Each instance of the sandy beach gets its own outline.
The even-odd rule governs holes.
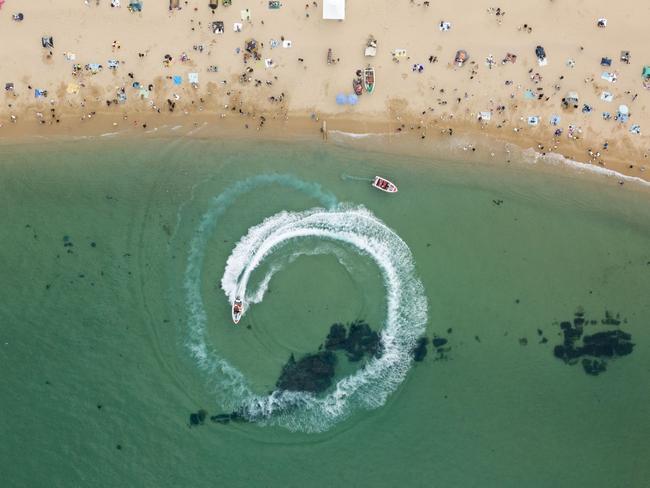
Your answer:
[[[11,141],[34,136],[139,133],[150,136],[177,128],[206,137],[254,133],[256,137],[320,135],[325,121],[327,131],[397,135],[414,151],[430,152],[434,148],[483,159],[510,154],[510,146],[544,155],[550,153],[647,181],[650,90],[644,88],[643,68],[650,60],[644,37],[650,4],[626,0],[614,6],[600,0],[586,4],[557,0],[524,5],[511,0],[489,7],[469,1],[421,2],[347,1],[344,20],[323,20],[322,2],[283,2],[271,9],[268,1],[235,1],[212,9],[208,0],[181,1],[173,10],[167,1],[143,1],[141,12],[128,6],[132,2],[104,0],[6,0],[0,9],[0,37],[5,48],[0,54],[0,70],[4,96],[0,117],[0,140]],[[358,71],[372,65],[377,85],[348,103]],[[366,56],[364,52],[370,37],[376,40],[376,56]],[[457,50],[464,50],[469,57],[460,67],[455,61]]]

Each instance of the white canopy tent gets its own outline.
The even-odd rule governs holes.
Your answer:
[[[323,19],[332,20],[345,20],[345,0],[323,0]]]

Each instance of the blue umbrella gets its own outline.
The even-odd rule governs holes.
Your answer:
[[[336,97],[336,103],[339,105],[343,105],[347,104],[347,98],[345,94],[341,93],[339,93]]]
[[[349,94],[347,98],[348,104],[352,105],[356,105],[356,104],[358,101],[358,96],[355,94]]]

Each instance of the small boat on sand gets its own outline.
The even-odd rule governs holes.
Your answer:
[[[233,319],[234,324],[238,324],[243,314],[244,309],[243,308],[243,303],[241,299],[242,298],[237,297],[233,303],[232,308],[232,321]]]
[[[367,93],[371,93],[374,91],[375,83],[375,72],[374,68],[370,67],[365,68],[363,74],[364,87]]]
[[[363,84],[360,78],[355,78],[352,83],[353,87],[354,93],[358,96],[362,95],[363,91]]]
[[[374,180],[372,182],[373,187],[385,192],[390,193],[394,193],[398,192],[398,188],[395,184],[388,180],[379,176],[375,176]]]

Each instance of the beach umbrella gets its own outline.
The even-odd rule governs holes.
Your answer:
[[[346,105],[348,100],[345,94],[341,93],[339,93],[336,97],[336,103],[339,105]]]
[[[358,96],[355,94],[350,94],[349,96],[348,94],[347,100],[348,104],[352,105],[356,105],[358,101]]]
[[[561,120],[560,116],[556,115],[552,115],[550,121],[551,125],[555,126],[559,125]]]

